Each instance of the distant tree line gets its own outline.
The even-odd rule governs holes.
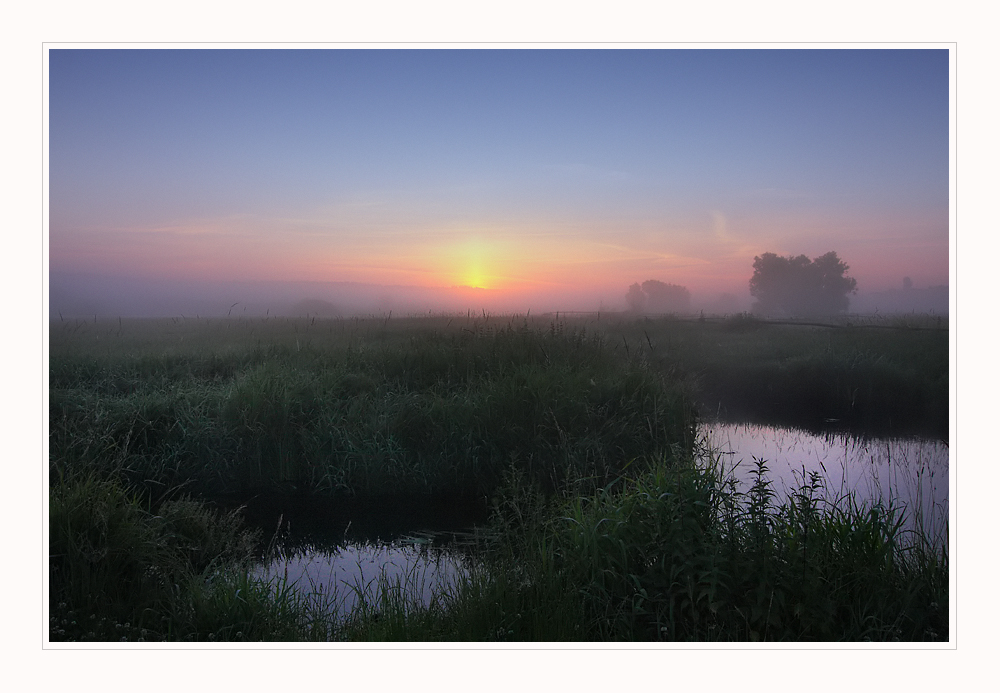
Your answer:
[[[846,312],[849,305],[849,294],[856,293],[857,281],[845,275],[849,267],[832,251],[812,260],[804,255],[784,257],[769,252],[754,258],[754,273],[749,283],[750,293],[756,300],[754,311],[759,313],[795,316],[816,316],[831,315]]]
[[[754,258],[753,275],[749,282],[750,293],[756,300],[753,307],[754,312],[766,314],[809,317],[833,315],[847,311],[850,303],[849,295],[857,292],[857,281],[847,275],[848,265],[839,258],[836,252],[831,251],[811,260],[805,255],[783,257],[769,251]],[[625,298],[629,310],[638,313],[691,313],[691,294],[686,287],[655,280],[630,285]],[[911,286],[912,282],[904,281],[905,288]]]
[[[647,280],[641,284],[637,283],[630,286],[626,296],[626,300],[629,310],[634,312],[677,313],[691,312],[691,296],[689,290],[685,287],[656,280]]]

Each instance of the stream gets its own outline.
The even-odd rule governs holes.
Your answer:
[[[253,523],[274,534],[271,559],[258,565],[258,575],[284,579],[288,585],[316,600],[330,613],[350,614],[362,599],[375,610],[382,599],[404,599],[428,604],[435,593],[446,589],[468,570],[468,554],[455,549],[457,543],[470,540],[474,515],[440,509],[435,513],[413,513],[401,517],[391,508],[374,509],[363,517],[350,518],[314,500],[305,505],[256,508]],[[711,454],[702,453],[702,464],[719,464],[724,475],[735,480],[738,490],[749,491],[758,459],[763,461],[778,503],[816,472],[824,479],[825,498],[835,502],[851,492],[859,502],[907,507],[904,529],[919,528],[936,543],[947,544],[949,511],[949,447],[943,441],[922,439],[864,439],[841,434],[816,435],[801,430],[749,424],[703,423]]]

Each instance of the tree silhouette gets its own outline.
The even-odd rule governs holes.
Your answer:
[[[690,293],[686,287],[666,283],[656,280],[646,280],[641,286],[637,283],[633,284],[626,295],[626,301],[631,311],[638,312],[645,310],[652,312],[689,312],[691,303]]]
[[[785,314],[795,316],[808,316],[829,315],[845,312],[849,305],[848,294],[856,292],[856,280],[845,275],[849,267],[832,251],[811,261],[804,255],[785,258],[770,252],[754,258],[754,273],[749,283],[751,295],[757,299],[754,308],[756,312]]]
[[[644,309],[647,297],[643,292],[641,286],[637,283],[630,286],[627,294],[626,295],[626,301],[631,311],[639,313]]]

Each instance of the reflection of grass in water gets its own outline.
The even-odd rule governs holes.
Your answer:
[[[375,575],[368,577],[360,570],[353,583],[349,585],[354,601],[354,606],[346,616],[347,625],[381,621],[380,628],[394,628],[405,623],[409,614],[428,608],[433,608],[441,593],[445,593],[453,582],[428,579],[433,567],[419,561],[409,562],[403,571],[389,571],[384,563],[380,564]],[[437,583],[434,590],[429,589],[429,583]]]
[[[905,518],[904,525],[916,540],[928,540],[935,546],[946,546],[948,541],[949,513],[948,493],[940,494],[939,488],[948,489],[948,468],[940,469],[929,455],[925,455],[922,447],[914,441],[888,441],[883,443],[885,450],[884,465],[877,462],[873,454],[870,458],[872,462],[872,495],[885,503],[898,507]],[[883,466],[887,477],[884,487],[881,480]]]
[[[255,538],[244,530],[237,513],[219,513],[194,500],[167,501],[154,505],[116,480],[103,480],[91,475],[72,475],[62,478],[50,491],[49,591],[50,639],[83,641],[170,640],[178,641],[300,639],[312,618],[305,602],[282,580],[262,580],[251,575],[249,565]]]
[[[337,619],[356,618],[359,613],[375,614],[389,598],[407,607],[418,604],[426,606],[436,593],[446,590],[458,580],[465,570],[459,554],[446,548],[433,548],[427,545],[417,547],[400,542],[392,544],[350,544],[334,550],[327,550],[316,547],[301,547],[291,552],[279,549],[255,572],[262,577],[277,577],[294,588],[303,598],[311,601],[315,611],[322,611]]]
[[[876,503],[898,513],[906,541],[925,542],[937,547],[947,546],[949,520],[947,451],[943,460],[937,459],[934,448],[945,445],[936,441],[897,440],[885,441],[866,441],[846,439],[844,445],[855,475],[860,470],[864,477],[853,484],[853,489],[840,488],[830,490],[833,500],[846,497],[862,483],[865,491],[852,494],[871,504]]]
[[[500,640],[517,641],[608,640],[783,641],[948,640],[948,551],[906,537],[898,510],[849,495],[832,501],[824,497],[821,479],[813,475],[783,500],[774,492],[764,461],[757,461],[752,488],[741,492],[713,469],[677,466],[656,468],[589,495],[547,501],[515,478],[494,520],[492,540],[485,561],[429,605],[404,604],[392,589],[379,593],[378,607],[358,610],[338,637],[367,640]]]
[[[742,496],[710,470],[692,469],[682,463],[693,441],[693,424],[681,393],[663,373],[688,373],[709,389],[723,381],[736,394],[772,383],[779,393],[767,401],[800,406],[797,393],[811,396],[802,409],[829,417],[828,407],[858,406],[871,414],[881,402],[896,415],[927,415],[927,395],[941,392],[938,343],[898,337],[883,341],[861,333],[772,327],[726,331],[710,324],[689,329],[668,321],[619,325],[622,341],[557,325],[493,325],[469,319],[455,323],[363,324],[357,321],[227,321],[166,334],[152,322],[117,325],[115,337],[87,324],[52,333],[50,436],[53,518],[52,544],[52,612],[57,636],[68,639],[88,613],[110,624],[97,638],[140,626],[150,639],[280,639],[321,638],[444,640],[765,639],[947,639],[947,553],[903,544],[892,508],[820,503],[811,486],[783,504],[768,496],[764,477],[755,495]],[[335,626],[279,578],[269,585],[228,559],[200,572],[193,563],[211,559],[212,551],[169,552],[159,512],[165,490],[180,484],[196,490],[283,485],[365,494],[393,490],[491,495],[498,508],[482,564],[426,605],[409,602],[391,581],[344,627]],[[921,404],[909,412],[894,386],[908,381]],[[193,547],[212,546],[207,536],[176,529]],[[181,511],[219,526],[194,506]],[[103,566],[112,568],[97,582],[88,582]],[[924,376],[912,371],[932,361]]]
[[[948,383],[949,351],[947,321],[943,326],[937,316],[908,316],[906,321],[894,319],[836,321],[842,326],[829,328],[770,323],[748,316],[733,316],[725,321],[701,323],[667,318],[623,321],[608,328],[608,333],[617,335],[658,368],[671,369],[696,381],[699,400],[713,413],[720,408],[731,418],[770,424],[779,423],[820,431],[826,419],[837,419],[841,425],[893,435],[928,432],[947,438],[949,394]]]
[[[706,436],[713,449],[704,451],[700,457],[726,461],[724,472],[748,486],[752,455],[769,461],[771,477],[785,497],[808,481],[813,470],[821,475],[825,497],[833,500],[853,494],[858,498],[896,509],[905,518],[904,526],[920,537],[930,537],[939,547],[947,538],[948,514],[948,460],[947,445],[938,441],[907,439],[883,441],[827,433],[821,436],[798,430],[752,425],[712,424],[707,427]]]

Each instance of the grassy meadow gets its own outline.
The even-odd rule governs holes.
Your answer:
[[[901,511],[848,499],[826,500],[815,477],[785,501],[773,493],[763,461],[754,489],[739,493],[715,467],[696,464],[699,417],[712,414],[820,429],[831,424],[887,435],[918,433],[948,436],[948,337],[934,319],[828,326],[766,323],[747,316],[713,319],[464,315],[451,317],[339,319],[277,318],[55,321],[50,326],[49,419],[50,640],[108,641],[368,640],[521,641],[691,640],[704,641],[948,640],[948,550],[902,531]],[[249,493],[299,498],[322,496],[346,505],[390,508],[399,504],[473,507],[483,519],[469,575],[424,605],[390,585],[337,621],[282,581],[255,578],[250,567],[265,543],[223,500]]]

